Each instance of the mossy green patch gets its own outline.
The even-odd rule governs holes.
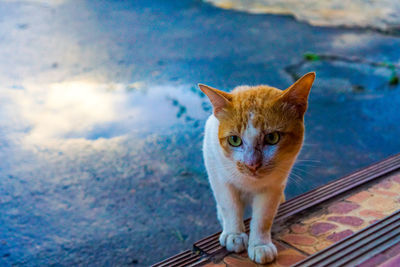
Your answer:
[[[320,60],[320,56],[317,54],[309,52],[307,52],[303,54],[303,58],[308,61],[318,61]]]
[[[397,73],[393,73],[390,77],[389,80],[389,84],[392,85],[398,85],[400,81],[399,77],[395,74]]]

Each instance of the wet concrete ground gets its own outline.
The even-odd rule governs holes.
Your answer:
[[[196,0],[166,1],[98,1],[46,0],[14,1],[0,2],[0,264],[20,266],[54,265],[109,266],[146,266],[189,247],[193,242],[218,230],[213,200],[201,158],[201,146],[203,126],[211,107],[195,86],[199,81],[227,91],[240,84],[268,84],[281,88],[289,87],[295,77],[311,70],[317,71],[317,79],[312,91],[306,121],[307,131],[306,142],[287,188],[289,198],[400,151],[399,85],[390,85],[391,76],[400,72],[400,37],[370,30],[314,27],[288,16],[256,15],[220,9]],[[319,54],[319,60],[303,60],[305,52]]]

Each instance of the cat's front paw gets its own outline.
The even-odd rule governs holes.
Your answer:
[[[245,233],[227,233],[223,232],[220,236],[219,240],[221,245],[221,246],[226,247],[227,250],[230,251],[238,253],[243,251],[247,248],[248,244],[248,235]]]
[[[254,246],[250,245],[248,249],[248,254],[249,258],[257,263],[261,264],[265,264],[274,261],[277,256],[277,250],[275,246],[272,242],[268,242],[270,243],[257,245]]]

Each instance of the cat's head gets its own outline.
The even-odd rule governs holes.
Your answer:
[[[273,171],[288,169],[283,166],[291,166],[302,146],[304,135],[304,117],[307,107],[309,93],[315,77],[315,73],[308,73],[284,91],[269,86],[237,87],[230,93],[224,92],[199,83],[200,89],[206,94],[212,103],[214,116],[219,120],[219,127],[218,136],[220,145],[226,157],[231,160],[242,174],[258,178]]]

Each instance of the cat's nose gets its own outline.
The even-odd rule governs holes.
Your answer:
[[[250,162],[245,164],[248,169],[254,172],[261,166],[261,162],[259,161],[252,161],[254,162]]]
[[[262,155],[258,150],[254,150],[250,153],[246,153],[244,157],[244,161],[243,162],[248,169],[253,172],[254,172],[261,167],[262,163]]]

